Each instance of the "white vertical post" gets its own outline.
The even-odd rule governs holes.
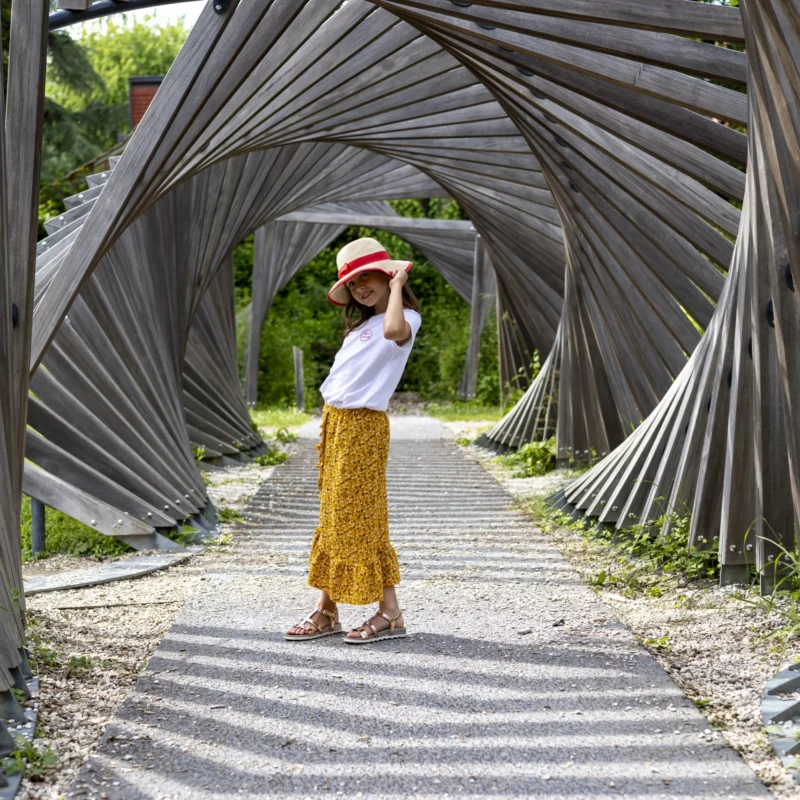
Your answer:
[[[295,379],[296,401],[298,409],[305,410],[304,387],[304,375],[303,352],[300,348],[293,346],[293,352]]]

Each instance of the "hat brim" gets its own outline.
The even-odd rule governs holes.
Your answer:
[[[372,271],[381,271],[391,277],[399,270],[403,270],[407,272],[412,268],[413,262],[398,260],[385,260],[357,268],[335,283],[329,292],[327,298],[332,304],[339,306],[347,306],[351,296],[351,293],[345,284],[355,275],[363,272]]]

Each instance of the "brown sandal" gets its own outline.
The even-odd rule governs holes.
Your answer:
[[[303,634],[294,634],[286,633],[284,636],[285,640],[294,641],[315,639],[343,632],[340,623],[336,621],[336,614],[318,606],[310,615],[295,627],[304,627],[307,632]],[[320,613],[330,619],[330,624],[321,628],[312,618],[315,613]],[[313,626],[310,628],[305,628],[306,624]]]
[[[364,644],[379,640],[384,640],[394,638],[405,638],[407,634],[405,626],[401,627],[396,627],[396,622],[402,615],[402,610],[393,618],[380,610],[367,621],[359,628],[355,629],[350,632],[360,632],[360,639],[348,636],[343,640],[349,644]],[[376,629],[370,620],[380,615],[389,622],[389,628],[380,630]],[[370,634],[367,629],[369,629],[373,632]]]

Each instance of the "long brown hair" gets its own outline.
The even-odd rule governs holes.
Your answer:
[[[345,336],[357,328],[368,319],[375,315],[374,307],[368,307],[358,302],[351,294],[344,313],[346,327]],[[413,310],[420,314],[420,306],[417,299],[407,283],[402,286],[402,293],[403,307]]]

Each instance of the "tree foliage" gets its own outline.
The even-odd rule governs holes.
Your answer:
[[[327,302],[327,293],[335,278],[336,252],[349,241],[362,236],[377,238],[395,258],[414,261],[409,284],[420,302],[423,321],[399,389],[418,392],[427,399],[454,400],[463,370],[469,338],[470,308],[419,251],[398,236],[367,228],[351,227],[300,271],[277,296],[265,321],[261,343],[259,381],[259,402],[266,405],[290,405],[294,399],[293,344],[304,351],[307,406],[312,407],[322,404],[319,389],[342,343],[344,328],[342,310]],[[485,328],[481,346],[478,400],[488,404],[499,403],[496,327],[491,316]],[[401,200],[391,202],[397,212],[406,216],[457,219],[462,217],[460,208],[452,201]],[[234,261],[238,303],[241,309],[249,303],[252,274],[252,242],[237,249]],[[243,363],[246,338],[244,325],[240,329],[240,356]]]
[[[91,104],[126,105],[128,101],[128,78],[139,76],[160,76],[166,74],[187,37],[188,31],[182,19],[166,24],[154,24],[155,17],[149,16],[140,21],[124,13],[95,23],[80,35],[79,46],[98,79],[83,87],[77,87],[74,81],[61,81],[58,74],[52,69],[48,72],[48,96],[70,111],[81,111]],[[113,132],[114,136],[129,131],[127,122],[121,129]]]
[[[85,188],[85,174],[79,172],[65,182],[63,177],[113,147],[130,132],[128,97],[128,77],[162,75],[167,72],[188,34],[182,20],[161,26],[153,26],[151,16],[140,21],[123,14],[94,24],[74,38],[64,30],[50,33],[46,93],[40,217],[43,221],[64,211],[63,198]],[[95,171],[94,164],[87,172]]]

